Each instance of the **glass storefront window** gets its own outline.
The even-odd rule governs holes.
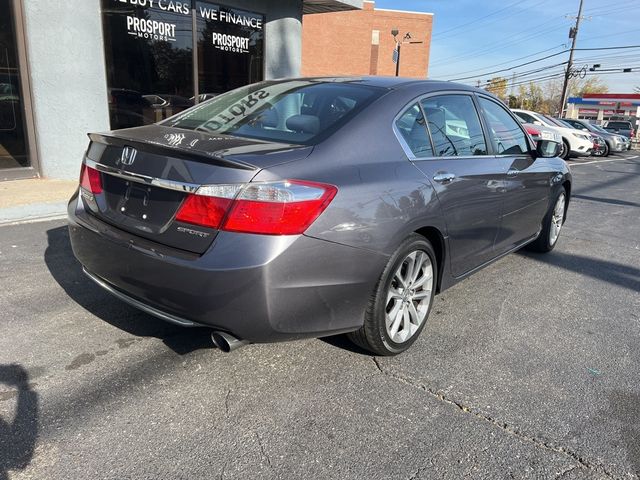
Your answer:
[[[102,6],[111,129],[125,128],[157,122],[188,108],[196,103],[237,87],[263,79],[264,23],[263,15],[203,1],[102,0]],[[196,27],[196,53],[194,56],[194,23]],[[196,89],[199,93],[197,100],[195,96]]]
[[[198,37],[198,59],[199,93],[210,96],[220,94],[248,84],[263,80],[264,22],[264,15],[213,4],[208,2],[198,1],[196,10]]]
[[[14,168],[27,167],[31,166],[27,137],[23,96],[18,59],[16,35],[14,20],[15,19],[11,0],[0,0],[0,170]]]
[[[113,0],[102,0],[104,34],[111,127],[115,129],[131,127],[156,122],[190,106],[189,98],[193,96],[192,19],[190,6],[177,2],[124,2]],[[169,3],[174,7],[167,11]]]

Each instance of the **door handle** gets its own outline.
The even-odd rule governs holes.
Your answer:
[[[512,177],[517,176],[520,172],[520,170],[514,168],[510,168],[506,173],[506,175]]]
[[[455,174],[447,172],[438,172],[433,176],[433,180],[437,182],[445,184],[449,183],[455,179]]]

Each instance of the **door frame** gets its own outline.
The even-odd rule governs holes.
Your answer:
[[[22,0],[10,0],[10,4],[13,12],[13,18],[16,44],[18,55],[18,64],[21,92],[21,100],[23,111],[25,126],[26,141],[30,163],[30,167],[20,167],[0,170],[0,181],[40,177],[40,164],[37,146],[35,124],[33,112],[33,104],[26,39],[26,34],[25,19]]]

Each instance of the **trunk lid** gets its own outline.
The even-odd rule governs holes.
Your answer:
[[[99,134],[90,134],[91,141],[85,163],[100,172],[102,192],[94,195],[83,195],[84,203],[89,211],[102,220],[119,228],[162,244],[200,254],[205,252],[217,234],[216,230],[177,221],[175,217],[185,199],[201,185],[247,183],[263,168],[305,158],[310,154],[312,147],[286,144],[179,129],[157,125],[149,126]]]

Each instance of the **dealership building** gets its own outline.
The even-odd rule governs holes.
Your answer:
[[[363,9],[363,0],[226,0],[222,3],[197,0],[0,0],[0,180],[36,177],[72,179],[77,177],[82,156],[88,141],[86,133],[157,122],[206,98],[255,81],[300,75],[302,58],[302,15]]]

